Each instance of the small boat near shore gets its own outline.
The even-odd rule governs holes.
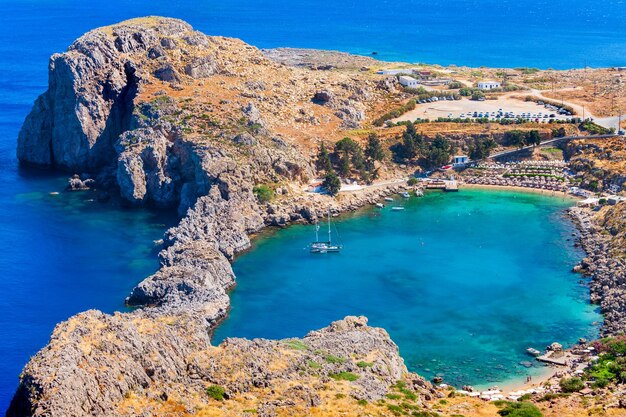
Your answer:
[[[383,203],[376,203],[376,207],[380,208],[384,208],[385,207]]]
[[[424,193],[423,190],[418,188],[418,189],[415,190],[415,196],[418,197],[423,197]]]
[[[384,200],[388,202],[393,202],[394,200],[393,198],[389,197],[385,197]]]
[[[526,353],[527,353],[532,356],[537,357],[539,357],[541,354],[542,353],[538,350],[531,347],[530,347],[526,349]]]
[[[402,192],[401,195],[404,198],[410,198],[410,194],[409,193],[405,191],[406,192]]]
[[[399,207],[395,206],[397,207],[392,207],[392,211],[402,211],[406,209],[403,207]]]

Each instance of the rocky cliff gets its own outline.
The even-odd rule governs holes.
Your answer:
[[[346,393],[345,404],[382,398],[399,379],[409,384],[413,407],[421,406],[415,390],[426,393],[430,388],[421,378],[407,373],[396,347],[383,330],[368,328],[364,318],[350,318],[307,336],[304,340],[287,342],[229,340],[218,347],[211,346],[209,334],[230,309],[227,291],[236,284],[229,260],[250,245],[249,235],[268,225],[312,220],[331,203],[336,211],[356,208],[396,189],[387,187],[333,200],[323,196],[304,196],[299,189],[314,174],[310,154],[321,138],[340,136],[345,128],[357,127],[379,92],[377,84],[347,72],[332,73],[288,66],[268,60],[257,49],[233,39],[205,36],[180,20],[152,17],[133,20],[91,31],[72,44],[67,52],[51,56],[48,90],[38,98],[18,137],[18,157],[22,162],[59,168],[94,178],[97,187],[116,192],[129,204],[177,208],[183,217],[179,225],[166,232],[159,271],[136,285],[125,302],[141,308],[131,313],[107,315],[91,310],[58,325],[48,345],[32,358],[23,373],[8,416],[49,415],[54,416],[192,414],[203,408],[220,409],[223,403],[212,403],[205,391],[212,383],[225,389],[226,408],[245,403],[263,415],[280,415],[283,408],[328,407]],[[261,203],[252,192],[258,184],[273,184],[281,193],[272,204]],[[225,415],[245,415],[241,408]]]
[[[178,207],[181,215],[213,187],[217,187],[226,200],[233,193],[246,193],[251,184],[307,181],[312,174],[309,152],[322,139],[339,138],[343,129],[358,127],[372,106],[386,94],[375,82],[357,71],[320,71],[291,67],[269,60],[257,49],[235,39],[206,36],[180,20],[149,16],[94,30],[75,41],[66,52],[53,55],[50,60],[48,90],[37,99],[19,134],[17,154],[20,162],[54,167],[80,174],[90,174],[95,177],[99,188],[118,188],[122,198],[132,204]],[[323,102],[314,98],[324,96]]]
[[[311,332],[303,338],[275,341],[263,340],[228,339],[218,346],[211,346],[205,324],[190,315],[161,315],[156,319],[147,316],[142,311],[126,314],[105,315],[94,310],[80,314],[57,326],[47,347],[38,353],[24,370],[22,381],[6,416],[109,416],[200,415],[257,416],[309,415],[312,406],[320,413],[331,413],[352,408],[380,408],[368,403],[398,389],[415,410],[423,408],[423,401],[436,395],[430,384],[418,376],[408,373],[395,345],[384,330],[368,327],[366,318],[348,317],[323,329]]]

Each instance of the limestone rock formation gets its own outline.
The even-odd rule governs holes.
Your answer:
[[[300,415],[307,415],[311,407],[332,412],[341,396],[368,401],[383,398],[401,380],[408,391],[414,393],[413,408],[423,407],[422,401],[433,393],[431,385],[420,377],[408,373],[395,345],[383,329],[368,327],[365,317],[347,317],[323,329],[311,332],[302,339],[289,339],[280,341],[228,339],[218,346],[211,346],[205,324],[188,315],[164,316],[148,319],[143,312],[107,315],[93,310],[80,314],[57,326],[48,345],[35,356],[24,370],[20,385],[7,413],[7,417],[28,416],[110,416],[165,415],[175,408],[190,414],[202,409],[228,407],[227,415],[242,415],[243,410],[253,408],[269,416],[281,408]],[[224,390],[225,404],[213,399],[205,392],[209,386],[218,386]]]

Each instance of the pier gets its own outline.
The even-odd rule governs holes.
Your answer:
[[[429,181],[424,183],[424,188],[429,189],[440,189],[446,191],[459,191],[458,181],[454,180],[437,180],[433,181]]]
[[[558,357],[553,357],[553,352],[549,352],[536,358],[538,361],[554,365],[563,366],[567,366],[566,358],[564,354]]]

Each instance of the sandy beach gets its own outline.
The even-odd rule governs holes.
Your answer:
[[[485,189],[507,191],[512,191],[526,193],[540,194],[554,197],[559,198],[576,200],[577,201],[581,199],[581,198],[564,192],[531,188],[512,186],[487,185],[479,184],[471,184],[461,183],[461,190],[464,188]]]

